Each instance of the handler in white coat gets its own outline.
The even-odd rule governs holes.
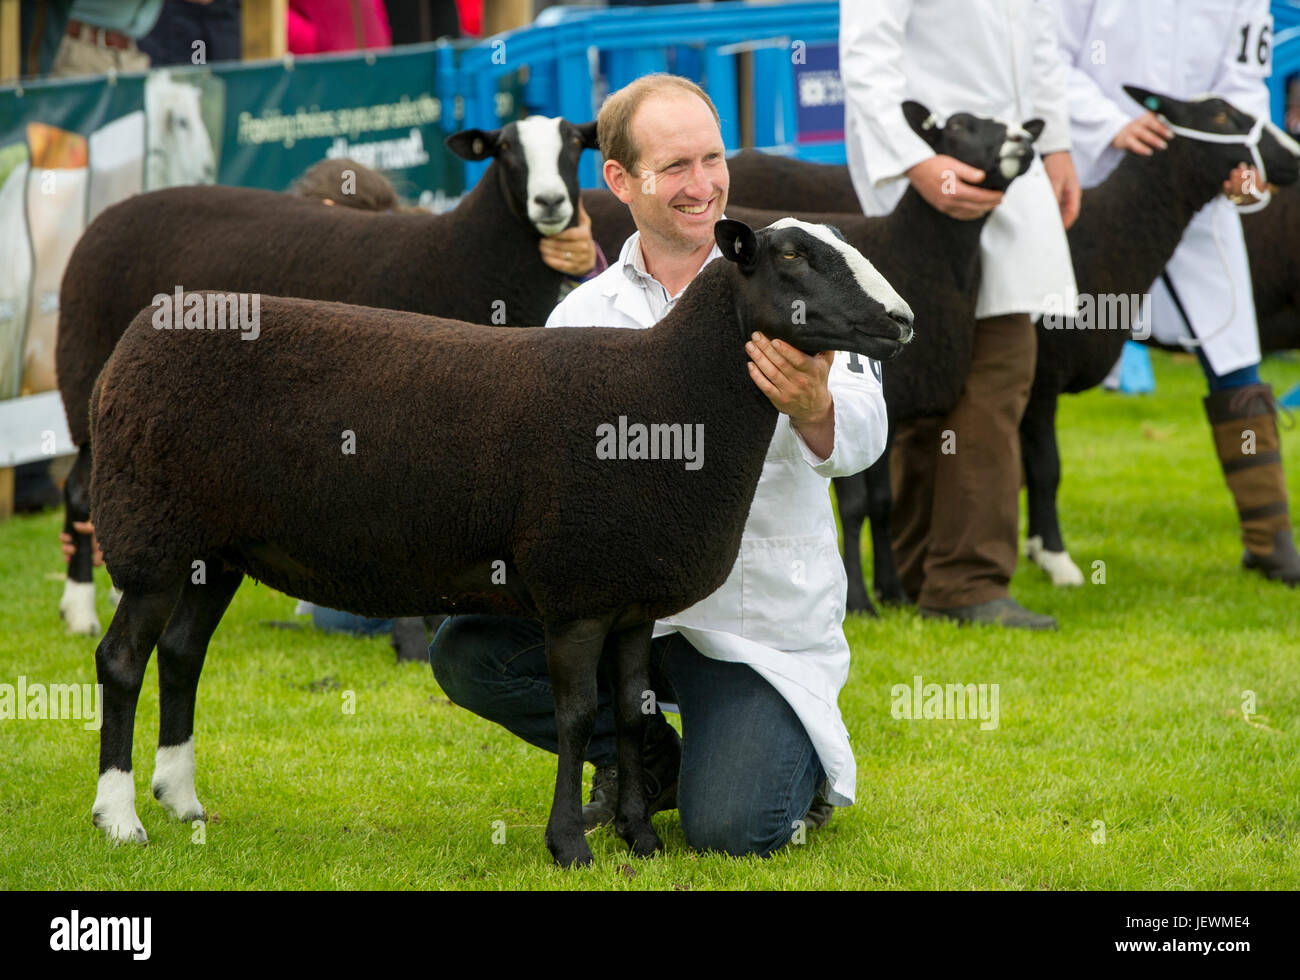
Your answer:
[[[847,588],[828,491],[830,478],[865,470],[883,451],[887,424],[878,366],[866,359],[828,352],[813,357],[765,339],[749,345],[751,378],[781,412],[742,538],[740,554],[726,582],[704,601],[656,625],[651,676],[658,699],[679,706],[684,730],[678,783],[671,727],[655,713],[647,743],[647,771],[658,771],[663,793],[649,786],[652,810],[671,808],[670,783],[675,783],[684,836],[692,846],[739,854],[770,854],[797,833],[800,821],[815,827],[829,819],[831,806],[853,803],[857,770],[836,700],[848,676],[850,653],[843,629]],[[611,326],[642,330],[662,319],[704,265],[720,256],[712,231],[725,206],[728,178],[717,114],[706,94],[684,79],[652,74],[611,96],[597,120],[607,181],[632,210],[638,228],[607,271],[578,287],[552,312],[547,327]],[[537,644],[520,621],[484,627],[492,617],[455,617],[440,632],[430,653],[438,679],[453,700],[554,751],[555,727],[544,658],[520,656],[519,651]],[[587,758],[597,766],[592,803],[583,809],[590,825],[609,818],[616,795],[612,715],[603,696]],[[475,678],[500,679],[466,662],[477,658],[507,664],[506,673],[526,678],[533,700],[504,708]]]
[[[1271,70],[1271,19],[1268,0],[1059,0],[1059,41],[1068,66],[1071,128],[1082,186],[1101,184],[1126,152],[1159,153],[1174,135],[1153,112],[1144,112],[1121,88],[1128,83],[1185,100],[1211,92],[1258,118],[1269,116],[1269,94],[1264,80]],[[1205,405],[1227,482],[1237,504],[1245,548],[1244,563],[1290,585],[1300,581],[1300,559],[1292,540],[1271,386],[1259,383],[1260,352],[1248,258],[1239,216],[1226,196],[1219,196],[1194,216],[1165,271],[1172,293],[1163,276],[1151,285],[1149,313],[1153,336],[1166,343],[1182,343],[1197,350],[1210,389]],[[1239,194],[1258,186],[1258,173],[1242,166],[1225,185],[1225,193]],[[1255,433],[1253,452],[1243,454],[1243,428]]]
[[[896,431],[890,456],[894,498],[893,543],[902,585],[927,615],[1032,628],[1054,628],[1052,617],[1032,614],[1009,597],[1008,585],[1016,564],[1020,459],[1018,429],[1032,381],[1037,346],[1032,317],[1063,303],[1073,309],[1076,288],[1064,229],[1078,216],[1079,188],[1070,159],[1070,131],[1063,64],[1055,40],[1055,10],[1044,0],[877,0],[840,5],[840,73],[845,86],[847,162],[865,214],[891,212],[910,182],[935,209],[961,220],[991,213],[981,233],[982,280],[979,288],[974,356],[961,402],[947,417],[907,422]],[[948,156],[938,156],[907,124],[901,106],[905,99],[916,99],[944,118],[961,110],[1018,123],[1038,117],[1045,125],[1036,146],[1041,157],[1002,194],[973,186],[985,175]],[[957,329],[957,324],[917,324],[917,330]]]

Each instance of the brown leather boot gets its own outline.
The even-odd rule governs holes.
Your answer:
[[[1293,541],[1276,419],[1277,410],[1271,386],[1266,383],[1226,389],[1207,396],[1204,402],[1225,479],[1236,503],[1245,547],[1242,563],[1245,568],[1257,570],[1269,578],[1294,586],[1300,583],[1300,556]]]

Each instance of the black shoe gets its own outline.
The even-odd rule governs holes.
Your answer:
[[[649,814],[677,808],[677,784],[681,758],[680,737],[661,715],[652,715],[647,725],[646,740],[644,752],[644,779]],[[618,794],[618,766],[597,767],[593,777],[590,802],[583,807],[584,826],[587,832],[613,822],[615,817]]]
[[[806,831],[822,829],[828,825],[833,815],[834,807],[820,791],[814,796],[808,812],[804,817],[803,821]]]
[[[920,607],[920,615],[925,618],[941,618],[953,620],[963,625],[980,623],[1035,630],[1057,630],[1057,622],[1053,617],[1034,613],[1026,609],[1010,596],[972,605],[947,609]]]

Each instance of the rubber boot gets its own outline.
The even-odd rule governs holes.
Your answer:
[[[1236,503],[1245,550],[1242,561],[1243,567],[1261,572],[1268,578],[1294,586],[1300,583],[1300,556],[1293,541],[1276,418],[1277,409],[1271,386],[1266,383],[1224,389],[1207,396],[1204,402],[1225,479]]]

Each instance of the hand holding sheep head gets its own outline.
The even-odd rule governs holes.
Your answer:
[[[944,124],[925,106],[913,100],[902,103],[904,116],[913,130],[936,154],[908,169],[907,175],[913,186],[936,210],[960,220],[970,220],[985,215],[1001,202],[1002,194],[1012,181],[1027,170],[1034,156],[1033,143],[1041,134],[1044,124],[1041,119],[1030,119],[1019,125],[966,113],[954,113]]]
[[[463,130],[447,138],[447,146],[462,159],[473,161],[495,160],[484,179],[494,178],[500,181],[507,202],[517,217],[534,226],[540,235],[554,235],[576,223],[578,194],[577,168],[582,150],[597,147],[595,123],[573,124],[562,118],[535,116],[513,122],[495,131]]]

